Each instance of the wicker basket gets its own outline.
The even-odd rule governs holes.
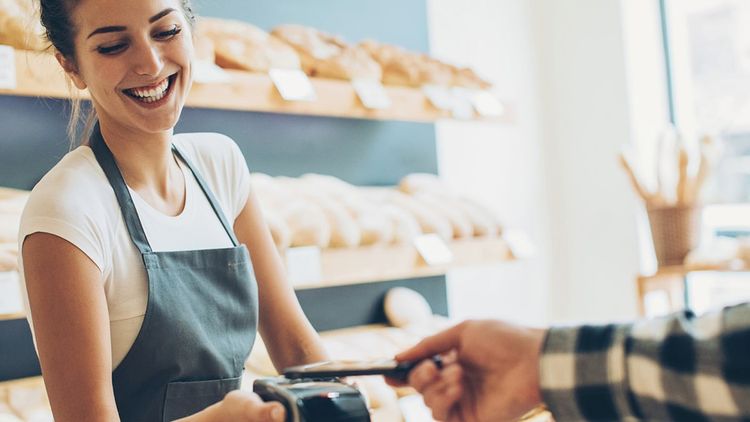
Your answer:
[[[688,253],[698,245],[701,221],[701,208],[696,206],[689,206],[685,207],[676,207],[654,208],[648,209],[648,213],[654,247],[659,267],[674,265],[682,265]]]

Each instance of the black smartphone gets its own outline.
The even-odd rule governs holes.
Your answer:
[[[345,377],[350,376],[377,375],[383,375],[401,381],[406,381],[408,374],[420,361],[412,361],[400,362],[390,359],[383,360],[364,361],[342,360],[327,361],[304,365],[290,367],[284,369],[283,374],[287,379],[302,379],[307,378],[312,379]],[[430,359],[440,368],[442,366],[442,361],[440,356],[435,356]]]

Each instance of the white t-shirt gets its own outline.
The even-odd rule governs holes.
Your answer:
[[[21,219],[19,238],[21,246],[25,237],[36,232],[50,233],[69,241],[87,255],[101,270],[108,307],[111,333],[113,370],[120,363],[132,345],[141,327],[147,304],[147,282],[146,273],[140,253],[131,240],[114,193],[89,146],[81,146],[67,154],[33,189]],[[148,240],[154,251],[172,251],[223,248],[233,246],[230,239],[190,170],[180,161],[186,184],[186,196],[184,210],[177,216],[168,216],[153,208],[131,189],[130,192]],[[246,203],[249,192],[249,173],[245,159],[236,144],[228,137],[213,133],[175,134],[173,141],[193,164],[214,194],[230,224],[234,222]],[[22,259],[19,260],[23,294],[29,321],[33,331],[32,315],[26,292]]]

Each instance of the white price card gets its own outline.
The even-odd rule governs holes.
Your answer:
[[[321,281],[322,275],[321,252],[319,247],[309,246],[311,247],[296,247],[287,249],[285,256],[288,279],[293,286],[318,283]]]
[[[4,45],[0,45],[0,89],[15,89],[17,84],[16,79],[15,50],[12,47]]]
[[[296,69],[270,69],[269,75],[283,99],[287,101],[314,101],[317,97],[313,86],[309,78],[302,70]]]
[[[194,61],[193,70],[193,76],[194,82],[201,84],[215,84],[228,82],[231,79],[228,73],[211,61],[202,60]]]
[[[436,266],[445,265],[451,263],[453,259],[453,255],[446,243],[441,237],[436,234],[425,234],[414,239],[414,245],[417,250],[426,263],[430,266]]]
[[[473,92],[465,88],[455,87],[451,90],[454,100],[452,111],[453,118],[464,120],[468,120],[474,118],[474,106],[472,103]]]
[[[476,91],[471,99],[474,108],[480,116],[495,117],[503,115],[505,111],[505,107],[495,95],[488,91]]]
[[[436,85],[423,85],[422,91],[433,106],[440,110],[450,111],[454,110],[455,98],[450,89],[449,88]]]
[[[514,229],[507,229],[509,230],[504,230],[502,236],[505,240],[514,257],[518,259],[528,258],[534,255],[536,251],[533,243],[526,233],[520,230]]]
[[[11,314],[18,314],[23,312],[23,307],[21,298],[21,294],[18,276],[17,272],[14,271],[10,272],[0,272],[0,314],[8,315]]]
[[[376,80],[368,79],[352,79],[352,84],[363,105],[369,109],[388,109],[391,105],[391,100],[381,82]]]

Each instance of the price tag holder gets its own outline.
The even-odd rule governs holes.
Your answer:
[[[518,259],[528,258],[534,255],[536,251],[533,243],[526,233],[520,230],[512,229],[504,230],[502,236],[505,240],[513,256]]]
[[[505,111],[505,107],[497,97],[488,91],[476,91],[471,100],[474,108],[480,116],[491,117],[495,117],[502,116]]]
[[[352,84],[360,100],[365,107],[369,109],[381,110],[389,108],[392,103],[385,89],[380,81],[368,79],[357,79],[352,80]]]
[[[229,82],[231,78],[228,73],[211,61],[200,60],[193,63],[193,75],[194,82],[201,84],[216,84]]]
[[[288,279],[293,286],[320,283],[322,276],[321,251],[319,247],[312,246],[308,247],[297,247],[287,249],[285,256]]]
[[[468,120],[474,118],[474,106],[472,102],[473,93],[465,88],[455,87],[451,90],[454,100],[453,107],[451,111],[454,118],[462,120]]]
[[[10,272],[0,272],[0,314],[10,315],[11,314],[19,314],[24,312],[18,276],[17,272],[12,271]]]
[[[15,51],[12,47],[4,45],[0,45],[0,89],[15,89],[17,85],[16,76]]]
[[[429,266],[439,266],[449,264],[453,261],[453,254],[443,239],[436,234],[428,234],[417,237],[414,241],[414,245],[420,255]]]
[[[448,88],[436,85],[423,85],[422,91],[433,106],[440,110],[453,111],[456,102],[453,94]]]
[[[313,86],[309,78],[302,70],[296,69],[270,69],[269,75],[283,99],[287,101],[314,101],[317,97]]]

